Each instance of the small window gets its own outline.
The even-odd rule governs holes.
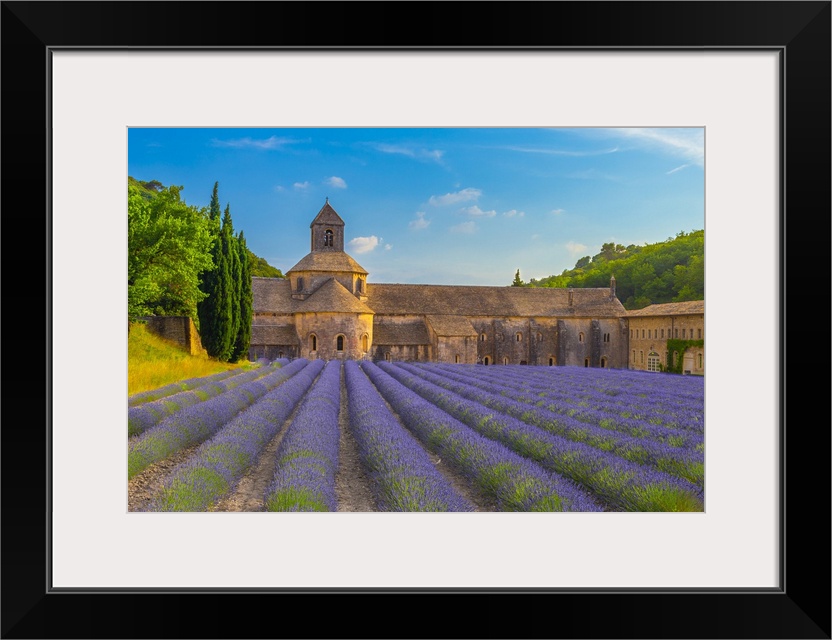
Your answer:
[[[579,342],[583,343],[584,341],[584,334],[585,333],[581,332],[579,334]]]
[[[674,331],[674,337],[678,339],[679,335],[679,331],[677,327]]]
[[[698,368],[701,369],[702,369],[703,363],[703,357],[701,353],[699,354],[698,355]]]
[[[327,229],[325,232],[325,236],[324,247],[330,247],[334,246],[334,235],[332,229]]]
[[[508,358],[506,357],[504,357],[503,362],[504,365],[508,365]]]
[[[602,357],[600,361],[600,367],[602,368],[606,368],[606,365],[607,361],[606,357]]]
[[[701,328],[697,330],[698,334],[698,339],[701,339],[702,337],[702,330]]]
[[[459,354],[456,354],[455,357],[455,363],[459,363],[460,362],[460,358]]]
[[[359,278],[356,283],[358,292],[361,293],[363,292],[363,280]]]
[[[486,340],[486,334],[484,333],[482,333],[480,337],[480,341],[483,342],[487,341]]]
[[[664,333],[664,329],[662,329],[661,332],[661,338],[664,338],[665,337]]]
[[[634,364],[636,361],[636,351],[634,350],[632,350],[632,360]]]
[[[310,337],[310,343],[311,351],[317,351],[317,339],[316,335],[312,334]]]
[[[516,332],[516,341],[518,342],[522,341],[522,333],[518,332],[517,334]]]
[[[340,352],[344,350],[344,337],[343,335],[339,335],[336,339],[336,350]]]
[[[386,352],[385,355],[385,357],[386,361],[391,362],[392,360],[392,356],[390,352]]]
[[[304,286],[304,282],[303,277],[298,277],[297,280],[297,291],[302,291]]]
[[[682,330],[682,338],[685,339],[686,337],[686,330],[684,327]]]
[[[487,366],[490,364],[490,358],[487,356],[486,355],[483,359],[483,363],[486,367]]]
[[[642,351],[639,352],[640,359],[640,363],[643,364],[644,362],[644,352]]]
[[[645,338],[645,331],[646,330],[642,329],[642,339]]]
[[[652,330],[648,329],[648,330],[647,334],[648,333],[647,337],[650,338],[652,338]]]
[[[584,363],[584,367],[589,367],[589,358],[585,358]]]
[[[552,358],[550,357],[548,361],[549,366],[554,366],[554,358]]]
[[[365,334],[362,337],[362,349],[365,353],[366,352],[368,351],[369,341],[368,336],[369,335]]]

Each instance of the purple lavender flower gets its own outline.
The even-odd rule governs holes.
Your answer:
[[[475,510],[475,506],[457,493],[443,475],[438,471],[423,447],[397,420],[381,396],[355,361],[347,361],[344,366],[349,402],[350,428],[356,440],[362,462],[369,473],[376,502],[381,511],[442,511],[465,512]]]
[[[309,363],[305,360],[297,360],[288,366],[274,371],[259,379],[247,382],[218,396],[184,409],[166,418],[128,443],[128,479],[133,477],[152,463],[167,457],[176,451],[202,442],[209,438],[239,413],[271,390],[291,377]]]
[[[340,433],[338,419],[340,407],[340,385],[341,361],[333,360],[328,362],[300,406],[280,444],[276,456],[276,472],[273,480],[265,492],[264,501],[267,511],[336,511],[335,476],[338,464]]]

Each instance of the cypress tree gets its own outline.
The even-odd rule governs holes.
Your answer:
[[[223,249],[227,257],[229,281],[228,286],[228,294],[230,298],[229,321],[227,329],[228,348],[225,360],[234,361],[234,356],[237,336],[240,328],[240,309],[242,273],[237,239],[234,234],[233,225],[229,205],[227,205],[225,211],[222,224]]]
[[[230,339],[228,335],[228,324],[231,306],[231,300],[228,287],[230,278],[227,253],[224,249],[220,217],[220,207],[218,195],[218,181],[214,186],[209,209],[209,218],[212,223],[214,238],[211,253],[213,269],[203,274],[201,288],[208,295],[198,306],[199,330],[203,346],[211,357],[226,360],[230,352]]]
[[[253,301],[251,267],[246,242],[241,229],[237,237],[237,247],[241,265],[239,317],[239,327],[232,356],[232,361],[237,361],[247,356],[250,344],[253,309]]]

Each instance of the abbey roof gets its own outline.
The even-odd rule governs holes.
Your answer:
[[[330,272],[343,272],[356,273],[364,275],[369,274],[354,259],[345,252],[335,251],[313,251],[303,258],[286,273],[305,271]]]
[[[695,301],[690,301],[670,303],[655,304],[636,310],[627,311],[627,317],[647,317],[677,315],[689,315],[704,314],[704,300],[697,300]]]
[[[455,332],[447,335],[469,335],[464,324],[449,325],[453,317],[544,317],[548,316],[573,317],[621,317],[628,314],[617,298],[611,296],[609,288],[575,289],[533,288],[526,287],[389,284],[368,284],[366,304],[360,301],[341,286],[340,298],[348,305],[343,311],[352,311],[353,300],[361,306],[361,312],[372,312],[383,315],[437,316],[436,322],[447,330]],[[291,314],[313,309],[311,304],[321,289],[305,300],[293,300],[289,279],[254,277],[252,281],[254,312],[266,313]],[[568,304],[571,292],[572,304]],[[326,295],[317,300],[323,301]],[[331,307],[329,302],[324,306]]]
[[[310,227],[316,224],[320,224],[338,226],[344,226],[345,224],[341,218],[329,204],[327,199],[325,204],[314,219],[310,225]]]
[[[299,312],[330,312],[361,313],[372,314],[372,310],[332,277],[323,284],[305,300],[301,302]]]

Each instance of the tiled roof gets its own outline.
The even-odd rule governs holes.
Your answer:
[[[609,288],[570,289],[518,287],[391,284],[367,284],[368,305],[378,314],[442,315],[504,317],[582,316],[603,317],[620,317],[627,313],[617,298],[611,297]],[[569,294],[571,290],[574,304],[569,305]]]
[[[451,315],[429,315],[427,320],[434,332],[439,336],[476,336],[477,334],[469,320],[463,316]]]
[[[253,324],[251,330],[251,345],[295,345],[298,341],[296,332],[294,326],[258,325]]]
[[[298,312],[329,312],[362,313],[372,314],[372,310],[332,277],[323,284],[310,296],[299,305]]]
[[[311,226],[317,224],[323,224],[337,226],[344,226],[344,222],[327,201],[310,225]]]
[[[286,273],[305,271],[332,272],[344,272],[357,273],[365,275],[369,273],[361,267],[353,258],[344,252],[338,251],[313,251],[303,258]]]
[[[422,320],[414,320],[403,322],[393,322],[375,321],[373,327],[373,344],[378,345],[425,345],[430,344],[430,338],[427,328]]]
[[[429,316],[542,317],[552,316],[567,317],[620,317],[628,314],[619,300],[611,297],[609,288],[571,289],[513,287],[389,284],[367,284],[367,307],[377,314]],[[254,277],[252,283],[255,312],[290,314],[304,310],[317,293],[304,301],[292,300],[289,279]],[[573,295],[573,306],[569,306],[569,291]],[[358,299],[344,290],[353,299]]]
[[[631,310],[627,312],[627,317],[647,317],[658,316],[681,315],[689,315],[704,314],[704,300],[699,300],[695,301],[690,301],[670,303],[654,304],[638,310]]]

